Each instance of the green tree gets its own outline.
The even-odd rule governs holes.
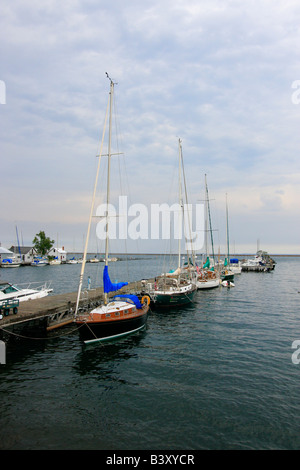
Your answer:
[[[55,242],[48,237],[47,238],[44,231],[40,231],[35,237],[33,240],[34,247],[39,254],[43,256],[51,249]]]

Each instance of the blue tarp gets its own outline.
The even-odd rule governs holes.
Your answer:
[[[128,285],[128,282],[112,283],[109,277],[108,270],[108,266],[105,266],[104,268],[103,275],[103,279],[104,293],[108,293],[111,292],[116,291],[122,288],[123,286]]]
[[[135,305],[138,309],[142,309],[142,306],[137,296],[135,295],[129,294],[131,295],[118,295],[114,297],[113,296],[113,300],[119,300],[121,299],[126,301],[128,298],[128,300],[130,303],[134,303]]]
[[[230,263],[239,263],[239,259],[233,258],[231,260],[230,258]]]

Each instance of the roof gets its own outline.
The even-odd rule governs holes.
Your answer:
[[[13,246],[9,249],[15,253],[19,254],[21,252],[22,255],[24,255],[28,253],[29,251],[33,249],[35,251],[36,251],[34,247],[30,246],[30,247],[23,246],[17,247],[19,246]]]
[[[0,248],[0,254],[13,254],[13,252],[5,248],[1,247]]]

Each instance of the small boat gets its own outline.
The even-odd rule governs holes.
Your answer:
[[[61,260],[59,260],[56,256],[56,258],[49,261],[49,265],[53,266],[54,265],[59,265],[61,264]]]
[[[108,297],[109,293],[118,291],[129,282],[112,283],[109,276],[108,269],[109,258],[108,253],[108,238],[109,230],[106,231],[105,250],[105,264],[103,272],[103,280],[104,300],[99,306],[91,310],[87,307],[83,312],[79,312],[79,304],[85,266],[89,236],[93,212],[101,158],[101,151],[97,169],[92,203],[82,265],[79,283],[75,313],[75,324],[77,325],[80,337],[85,343],[102,342],[115,340],[125,336],[133,334],[145,328],[149,309],[150,300],[149,296],[144,295],[141,299],[136,295],[127,295],[121,294],[116,296],[111,299]],[[109,208],[109,202],[111,150],[111,119],[113,103],[114,86],[114,82],[108,77],[110,81],[109,106],[109,131],[108,150],[106,203]],[[109,221],[108,212],[107,210],[106,219],[107,228]]]
[[[0,281],[0,301],[15,299],[22,301],[32,300],[44,297],[54,290],[50,286],[49,281],[41,286],[35,288],[31,287],[34,283],[30,283],[24,287],[18,286],[5,281]]]
[[[66,261],[66,264],[78,264],[79,261],[74,257]]]
[[[11,257],[13,258],[7,258],[2,260],[1,263],[1,267],[4,268],[15,268],[20,266],[20,264],[15,257]]]
[[[230,259],[229,267],[231,272],[233,272],[235,274],[241,274],[242,270],[241,263],[238,258],[234,258]]]
[[[196,283],[198,289],[210,289],[215,288],[220,286],[220,276],[218,272],[212,269],[200,269],[197,274]]]
[[[89,261],[91,263],[98,263],[101,261],[96,257],[92,258],[90,258]]]
[[[44,257],[34,257],[34,259],[32,263],[31,262],[31,266],[39,267],[48,265],[49,263],[48,259]]]

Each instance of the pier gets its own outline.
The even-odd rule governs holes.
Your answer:
[[[55,295],[50,294],[46,297],[39,299],[20,302],[17,314],[11,313],[0,320],[0,340],[4,332],[9,332],[24,326],[27,332],[38,327],[46,333],[53,330],[67,325],[73,323],[76,306],[77,296],[77,292],[66,293]],[[95,308],[100,304],[103,298],[103,287],[87,290],[82,292],[79,304],[79,312],[89,308]],[[129,284],[120,291],[113,293],[116,295],[121,292],[126,293],[141,292],[141,281],[136,281]]]

